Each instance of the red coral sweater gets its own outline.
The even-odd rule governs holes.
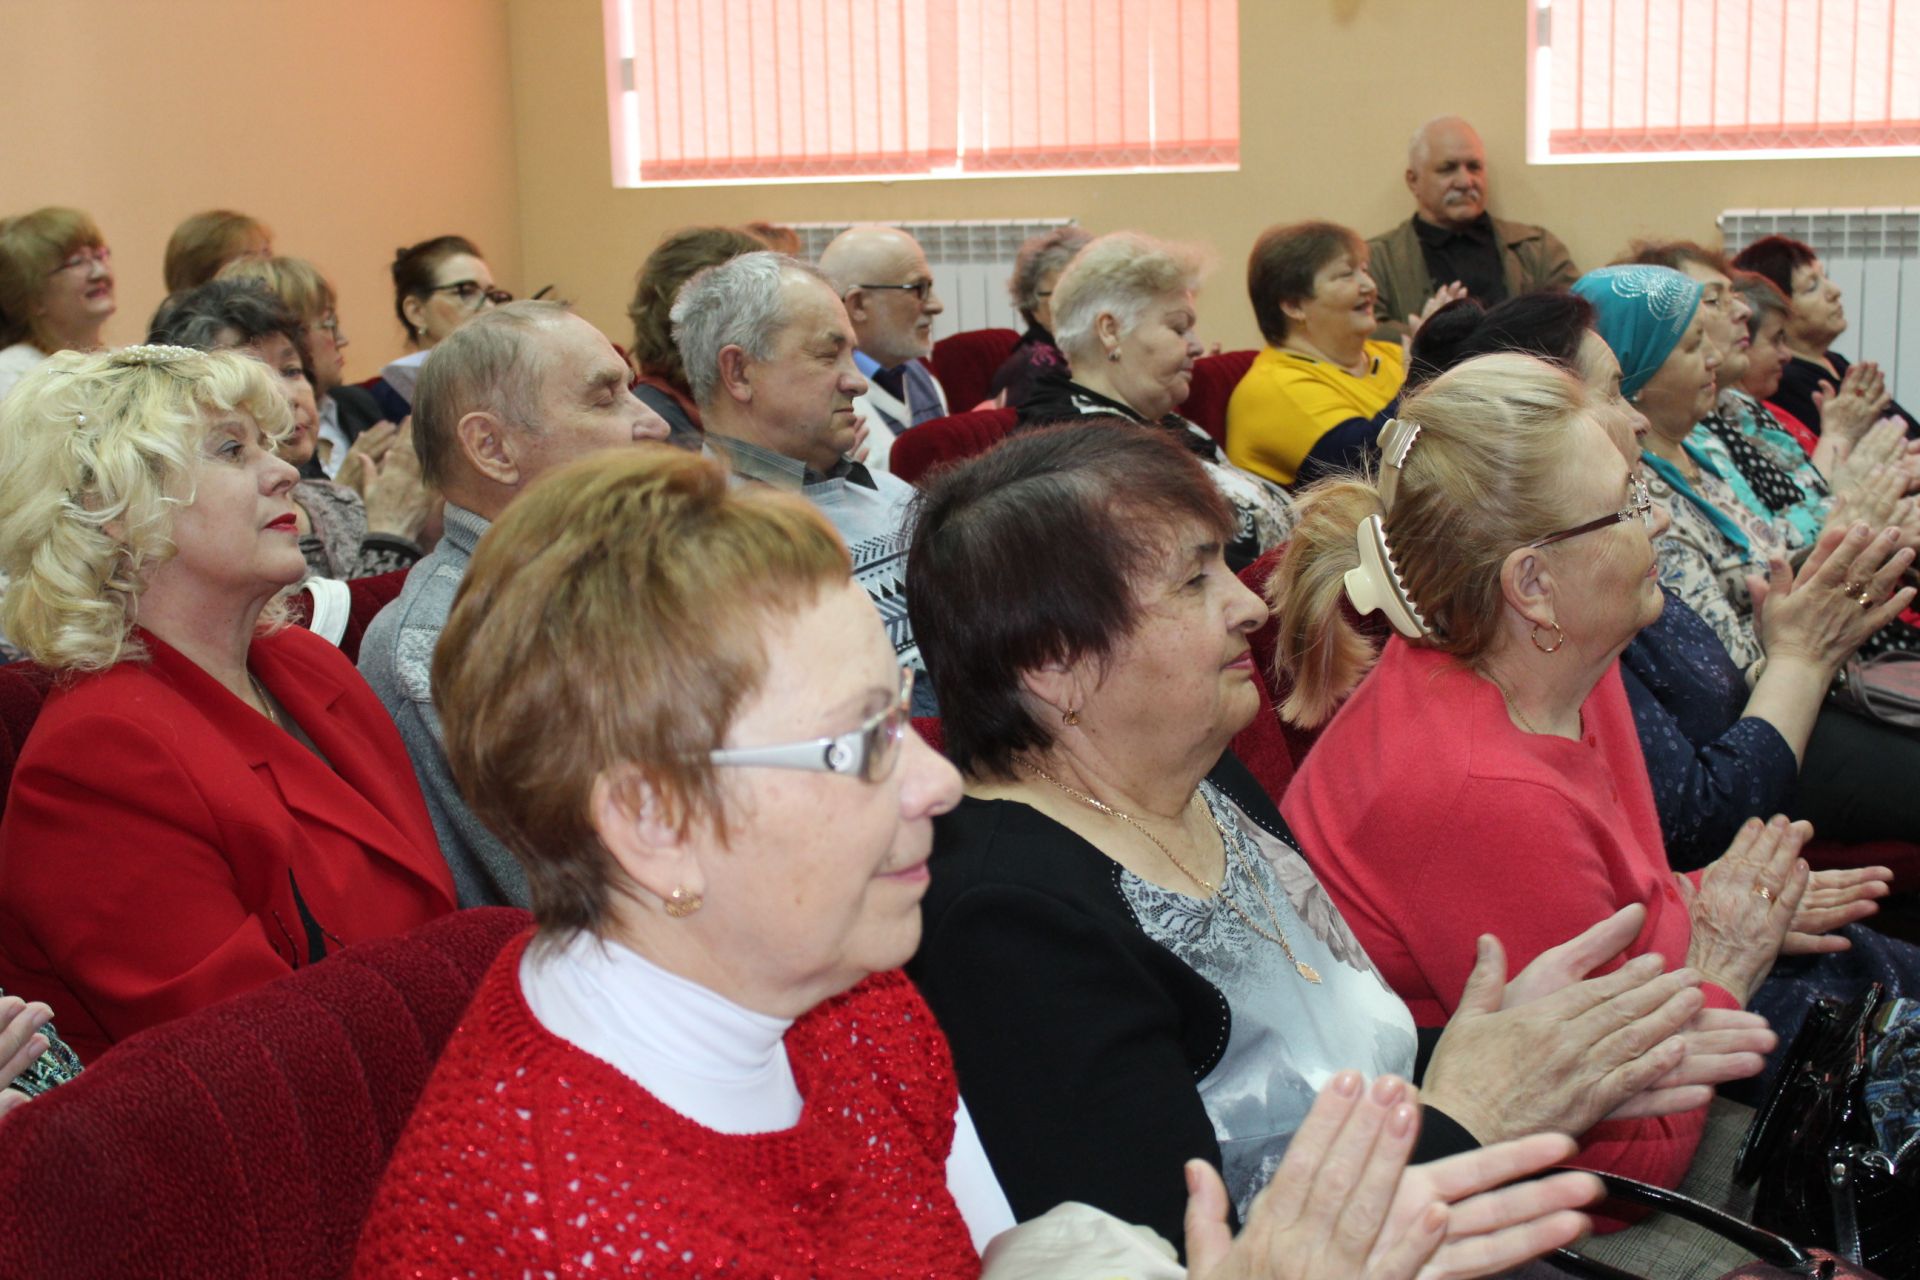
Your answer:
[[[1668,865],[1646,767],[1616,663],[1582,705],[1583,740],[1524,734],[1511,723],[1499,689],[1448,656],[1394,637],[1376,667],[1325,730],[1288,790],[1282,810],[1302,849],[1379,970],[1424,1027],[1441,1025],[1454,1011],[1473,964],[1477,935],[1492,932],[1506,948],[1510,972],[1632,902],[1647,905],[1648,921],[1626,956],[1658,952],[1672,969],[1685,964],[1691,933],[1689,911]],[[1586,1134],[1576,1163],[1674,1187],[1684,1175],[1705,1123],[1703,1110],[1659,1119],[1602,1123]],[[1737,1007],[1729,992],[1707,985],[1708,1006]]]
[[[958,1094],[945,1041],[914,987],[898,972],[878,975],[797,1020],[785,1042],[805,1110],[795,1128],[765,1135],[721,1135],[673,1112],[619,1071],[545,1030],[526,1005],[518,980],[524,937],[496,960],[430,1079],[381,1183],[359,1244],[355,1277],[630,1276],[665,1277],[978,1277],[981,1265],[944,1177]]]

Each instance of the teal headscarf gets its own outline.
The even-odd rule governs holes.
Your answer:
[[[1677,271],[1660,266],[1626,265],[1605,267],[1588,272],[1573,285],[1573,291],[1591,303],[1595,312],[1595,330],[1617,357],[1622,371],[1622,394],[1631,400],[1660,368],[1688,329],[1703,295],[1703,286]]]

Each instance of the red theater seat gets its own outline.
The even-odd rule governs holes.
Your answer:
[[[0,1276],[149,1278],[332,1277],[345,1276],[379,1177],[437,1059],[487,968],[504,945],[532,922],[522,910],[488,908],[455,913],[402,937],[358,945],[263,987],[127,1039],[89,1066],[78,1079],[10,1113],[0,1127],[0,1223]]]
[[[1019,334],[1011,328],[990,328],[956,333],[935,343],[928,364],[945,391],[950,409],[963,411],[971,409],[989,396],[992,379],[1019,341]]]
[[[959,413],[931,420],[900,434],[893,444],[890,466],[893,473],[910,483],[917,483],[937,466],[984,452],[1011,431],[1017,419],[1013,410],[990,409]]]
[[[1259,352],[1252,350],[1241,350],[1203,358],[1195,362],[1192,381],[1187,399],[1177,411],[1205,430],[1224,446],[1226,435],[1227,407],[1233,392]]]

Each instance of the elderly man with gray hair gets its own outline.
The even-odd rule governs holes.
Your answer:
[[[874,602],[902,664],[923,670],[905,603],[904,580],[909,534],[907,515],[915,490],[903,480],[850,459],[858,420],[853,404],[869,386],[854,362],[855,330],[834,286],[821,271],[794,258],[770,252],[748,253],[694,275],[682,288],[671,311],[673,332],[712,452],[726,462],[738,483],[763,483],[801,494],[827,516],[851,552],[855,578]],[[935,714],[930,680],[914,684],[915,715]]]
[[[525,875],[503,844],[476,818],[460,795],[449,770],[429,677],[433,652],[479,538],[521,491],[546,472],[590,452],[668,439],[668,425],[629,391],[630,370],[605,335],[558,303],[531,301],[508,304],[472,320],[434,348],[421,371],[414,402],[413,439],[424,481],[445,495],[445,533],[435,550],[412,569],[401,595],[375,616],[361,643],[359,669],[394,718],[412,762],[444,855],[452,869],[460,907],[530,904]]]
[[[1457,116],[1442,116],[1424,123],[1410,141],[1404,180],[1416,203],[1416,212],[1403,224],[1368,241],[1370,272],[1378,288],[1374,312],[1381,325],[1377,336],[1390,337],[1415,329],[1430,311],[1461,296],[1470,296],[1485,306],[1532,291],[1570,286],[1579,275],[1563,242],[1542,227],[1492,217],[1487,208],[1486,150],[1473,126]]]

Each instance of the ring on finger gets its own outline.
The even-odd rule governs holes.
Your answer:
[[[1756,882],[1753,887],[1752,892],[1771,904],[1775,899],[1774,891],[1766,885]]]
[[[1857,598],[1866,588],[1866,583],[1858,580],[1854,580],[1846,583],[1843,587],[1843,595]]]
[[[1863,587],[1854,597],[1864,610],[1870,610],[1874,607],[1876,602],[1870,589]]]

